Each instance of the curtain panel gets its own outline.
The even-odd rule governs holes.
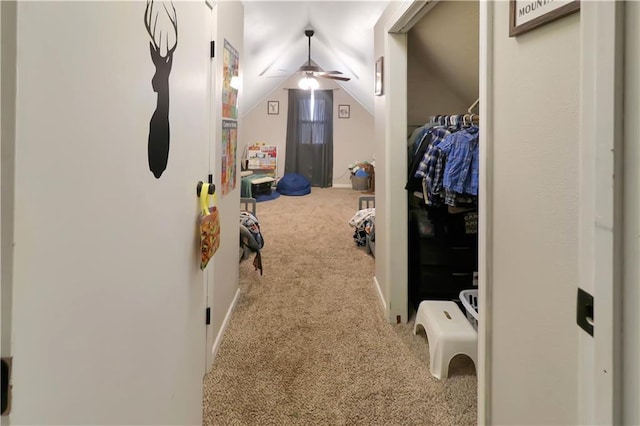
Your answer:
[[[297,173],[303,175],[310,181],[312,186],[321,187],[332,187],[333,173],[333,90],[320,90],[310,91],[294,89],[289,89],[285,169],[285,173]]]

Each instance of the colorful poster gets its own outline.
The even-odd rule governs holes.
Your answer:
[[[235,189],[236,185],[236,160],[237,138],[237,122],[229,120],[222,120],[222,159],[221,176],[222,194],[223,196]]]
[[[238,87],[232,87],[232,78],[239,76],[239,55],[236,49],[225,39],[224,41],[223,66],[222,115],[223,118],[237,119],[238,115],[237,110]]]

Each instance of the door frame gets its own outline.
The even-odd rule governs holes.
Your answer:
[[[622,328],[623,188],[622,182],[623,170],[623,112],[624,2],[582,2],[581,17],[581,62],[580,187],[580,243],[579,247],[580,287],[593,294],[596,300],[595,308],[597,342],[576,326],[580,342],[578,369],[578,423],[619,424],[622,418]],[[493,4],[489,1],[480,1],[479,59],[480,99],[480,129],[479,236],[479,295],[486,308],[480,311],[478,350],[478,424],[491,424],[491,323],[492,273],[491,269],[493,254],[490,236],[493,228],[492,157],[493,67]],[[410,28],[411,12],[417,14],[425,1],[406,0],[399,8],[391,25],[406,33]],[[386,48],[394,35],[387,32],[385,36]],[[388,149],[394,135],[386,134]],[[405,65],[392,63],[388,66],[400,68]]]
[[[622,411],[622,304],[623,170],[624,33],[624,2],[581,2],[581,91],[580,156],[579,287],[594,296],[594,338],[576,326],[579,335],[578,394],[577,416],[579,424],[620,424]]]
[[[640,253],[640,172],[638,165],[640,161],[640,123],[637,118],[640,107],[640,30],[636,24],[640,14],[640,3],[628,1],[625,5],[625,74],[624,91],[625,95],[624,116],[628,119],[624,119],[624,181],[623,224],[624,246],[623,251],[625,259],[640,259]],[[640,357],[640,336],[638,332],[640,328],[640,266],[636,261],[623,262],[623,331],[623,348],[622,419],[621,423],[629,425],[640,424],[640,408],[637,403],[640,399],[640,368],[638,364]]]
[[[493,72],[493,3],[489,1],[479,1],[479,101],[480,121],[479,198],[478,206],[479,212],[478,237],[479,297],[486,306],[479,313],[477,373],[477,424],[482,425],[491,423],[490,411],[491,401],[490,365],[491,353],[491,318],[488,314],[491,310],[491,282],[492,246],[491,240],[492,222],[491,206],[493,205],[492,182],[492,150]],[[400,34],[406,38],[406,34],[416,22],[431,10],[438,1],[406,0],[398,8],[385,27],[384,41],[386,57],[396,58],[385,62],[385,84],[391,85],[386,95],[395,94],[392,106],[387,98],[385,113],[385,143],[387,155],[395,150],[396,145],[392,143],[405,137],[407,120],[406,103],[407,96],[406,85],[406,77],[401,83],[396,79],[389,80],[388,75],[406,75],[407,67],[407,44],[398,41]],[[402,289],[402,280],[396,280],[390,296],[395,306],[406,306],[407,291],[406,280]],[[399,187],[404,186],[405,172],[394,175],[394,184]],[[397,265],[402,259],[403,253],[392,251],[390,263]],[[395,313],[403,313],[406,317],[406,307],[404,312],[393,312],[390,307],[387,313],[391,321]],[[398,165],[387,158],[388,163]],[[388,181],[385,185],[390,189],[391,185]],[[407,217],[405,212],[405,230]],[[401,156],[406,157],[404,151]]]

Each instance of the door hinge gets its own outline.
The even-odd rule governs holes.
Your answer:
[[[215,58],[215,41],[211,41],[210,44],[210,58]]]
[[[208,307],[206,309],[206,325],[210,325],[211,317],[211,309],[212,308]]]
[[[1,410],[0,412],[2,416],[9,415],[11,410],[11,368],[12,358],[1,358],[1,387],[0,391],[1,405]]]

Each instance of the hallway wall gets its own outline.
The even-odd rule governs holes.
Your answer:
[[[580,14],[575,14],[515,38],[508,37],[509,2],[494,2],[493,108],[493,175],[491,180],[493,227],[489,239],[493,247],[491,295],[492,339],[490,366],[491,400],[491,419],[493,424],[575,424],[577,409],[577,368],[578,332],[575,322],[575,296],[578,274],[580,70]]]
[[[394,16],[403,6],[403,2],[390,2],[374,28],[375,46],[374,58],[384,57],[383,78],[383,95],[375,97],[375,127],[374,131],[377,157],[376,162],[376,274],[374,279],[385,305],[387,319],[394,324],[398,319],[407,322],[407,205],[405,192],[407,161],[406,147],[407,127],[407,34],[393,34],[387,38],[388,26],[398,18]],[[392,62],[394,66],[392,75],[389,67]]]
[[[321,89],[334,89],[333,96],[334,113],[333,118],[334,134],[333,185],[351,185],[348,165],[357,161],[372,161],[375,149],[374,144],[374,117],[346,91],[333,81],[326,79],[319,79]],[[278,145],[278,155],[277,176],[283,176],[285,167],[288,102],[288,91],[283,89],[296,88],[301,75],[295,73],[270,93],[267,98],[258,107],[254,108],[243,117],[245,129],[242,134],[242,139],[239,143],[239,149],[241,156],[244,151],[244,147],[259,142]],[[338,106],[343,104],[350,105],[350,119],[338,119]],[[267,100],[279,102],[279,115],[267,115]]]
[[[240,89],[238,103],[238,138],[236,152],[236,182],[235,189],[225,195],[218,191],[218,206],[221,217],[225,219],[221,227],[221,240],[220,247],[208,268],[209,291],[208,298],[212,311],[209,332],[220,339],[224,320],[239,288],[239,230],[237,222],[240,210],[240,168],[239,159],[241,154],[240,140],[245,124],[242,118],[242,91]],[[225,38],[239,53],[239,75],[242,79],[243,67],[243,28],[244,10],[241,1],[229,1],[227,2],[216,2],[214,14],[216,26],[213,39],[216,43],[215,76],[213,104],[214,109],[211,133],[215,136],[210,160],[215,184],[221,189],[221,175],[223,148],[222,143],[222,105],[223,55]],[[212,348],[208,347],[206,351],[210,352]],[[209,363],[214,360],[210,356]]]
[[[0,135],[1,141],[0,152],[1,156],[0,173],[0,244],[1,308],[1,335],[0,348],[2,357],[11,356],[12,303],[13,295],[13,239],[15,164],[15,97],[16,71],[15,67],[16,43],[16,2],[5,1],[0,3],[0,64]]]
[[[156,69],[150,55],[150,38],[143,24],[146,2],[18,2],[18,78],[16,162],[14,313],[13,318],[14,392],[12,424],[202,424],[202,380],[205,364],[205,294],[199,264],[198,247],[196,182],[207,178],[209,149],[208,81],[210,27],[209,10],[204,2],[176,2],[179,38],[170,76],[170,150],[168,167],[159,180],[149,170],[147,155],[149,124],[157,104],[151,81]],[[229,215],[221,229],[237,224],[237,215]]]

